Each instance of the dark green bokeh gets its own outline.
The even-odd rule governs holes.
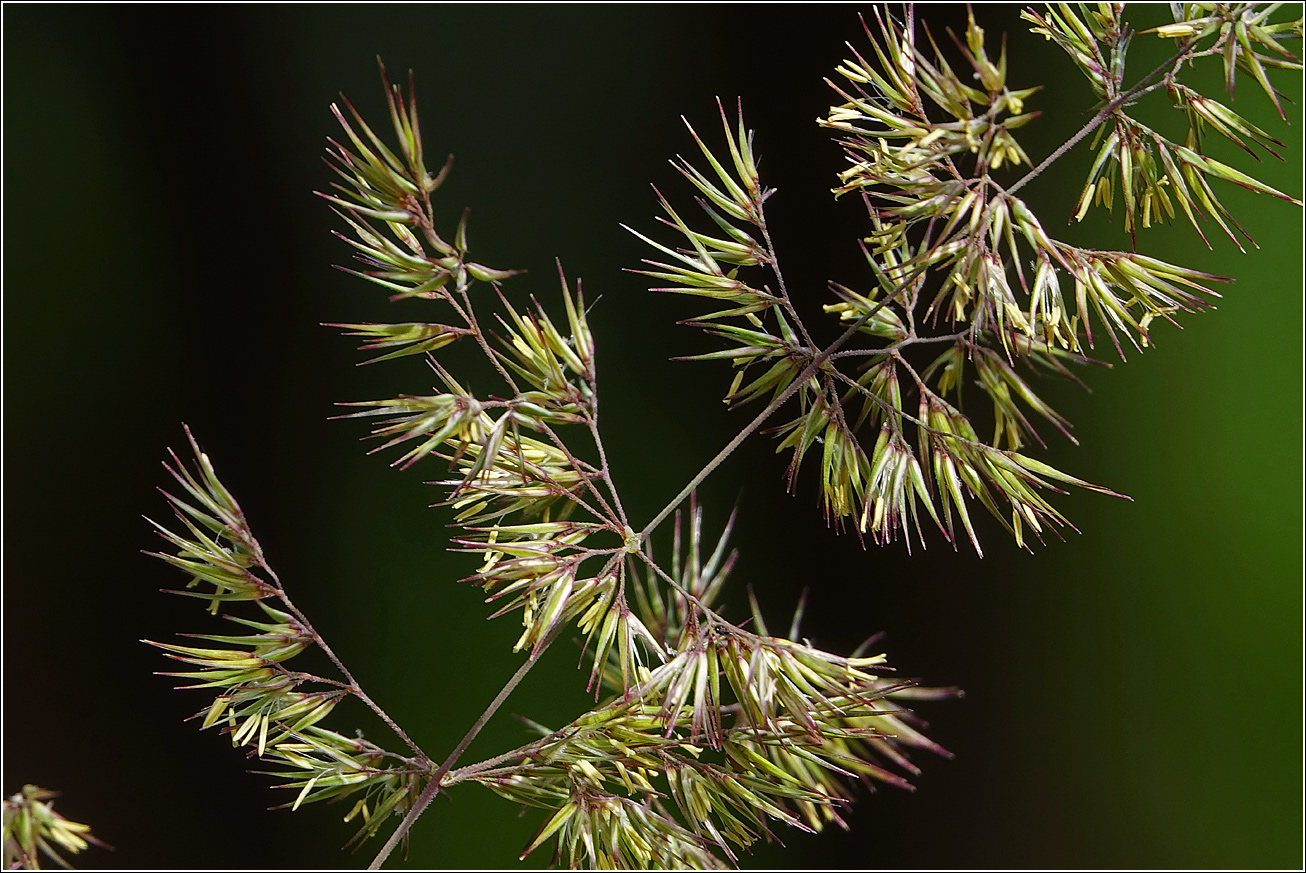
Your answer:
[[[829,200],[840,152],[812,122],[830,103],[821,80],[861,37],[854,7],[237,6],[145,7],[7,6],[4,12],[5,792],[29,780],[66,791],[60,808],[119,848],[86,864],[135,867],[355,866],[371,856],[337,850],[351,832],[336,807],[269,813],[268,783],[218,737],[181,723],[204,699],[168,690],[160,655],[135,641],[212,627],[195,605],[156,593],[181,579],[137,550],[159,547],[138,514],[164,517],[159,460],[189,422],[248,512],[283,579],[370,691],[434,755],[451,746],[514,668],[512,621],[486,623],[467,558],[445,555],[445,520],[432,489],[359,451],[360,423],[326,423],[335,402],[429,388],[421,366],[354,368],[350,344],[316,323],[394,318],[377,292],[327,266],[347,259],[326,206],[308,193],[331,178],[317,158],[334,125],[325,107],[343,89],[370,118],[382,107],[373,56],[417,75],[429,152],[459,155],[440,202],[450,223],[470,204],[473,253],[486,264],[530,269],[507,290],[553,304],[555,257],[584,282],[598,339],[604,416],[617,477],[634,518],[648,518],[743,422],[718,403],[729,378],[723,367],[666,360],[712,347],[700,334],[671,324],[698,311],[691,303],[645,293],[643,278],[622,272],[648,253],[616,224],[655,229],[651,181],[679,204],[690,198],[665,158],[692,148],[678,115],[710,131],[715,97],[742,98],[774,197],[774,233],[801,305],[819,307],[826,277],[859,283],[857,205]],[[1079,493],[1060,502],[1083,533],[1024,555],[989,525],[985,560],[933,543],[925,555],[861,546],[826,529],[810,479],[790,498],[781,491],[782,462],[762,440],[731,459],[702,493],[713,525],[740,504],[738,588],[750,581],[778,619],[809,586],[812,641],[845,652],[871,631],[887,629],[890,658],[910,675],[966,688],[966,700],[927,707],[936,735],[958,758],[925,761],[916,794],[885,790],[857,805],[850,834],[790,835],[750,863],[823,867],[1293,867],[1301,865],[1301,214],[1294,206],[1220,187],[1261,250],[1242,255],[1221,237],[1209,252],[1184,225],[1152,232],[1142,246],[1168,260],[1235,277],[1218,309],[1157,333],[1160,348],[1087,376],[1093,395],[1052,389],[1083,446],[1054,445],[1052,463],[1133,496],[1133,504]],[[472,786],[438,802],[414,832],[410,866],[510,866],[539,820]],[[1078,127],[1092,98],[1053,47],[1024,33],[1010,8],[978,10],[983,25],[1011,31],[1011,82],[1048,85],[1030,104],[1047,112],[1024,140],[1037,160]],[[587,704],[571,655],[559,650],[510,701],[507,710],[558,725]],[[1070,209],[1088,159],[1078,152],[1026,192],[1052,229]],[[1261,178],[1288,192],[1301,191],[1300,78],[1282,77],[1291,119],[1285,162],[1259,165]],[[483,757],[523,740],[523,728],[504,716],[469,751]],[[1120,227],[1096,217],[1066,232],[1073,242],[1122,247]],[[1243,83],[1236,106],[1263,127],[1283,132],[1263,94]],[[379,728],[344,706],[335,723],[380,738]],[[1140,69],[1167,46],[1139,36],[1134,59]],[[956,9],[924,13],[958,26]]]

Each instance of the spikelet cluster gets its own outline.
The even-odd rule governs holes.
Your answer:
[[[1111,107],[1110,122],[1099,127],[1092,143],[1097,153],[1074,212],[1081,221],[1094,205],[1113,211],[1119,191],[1125,230],[1136,237],[1136,229],[1175,218],[1177,206],[1205,242],[1206,238],[1198,219],[1213,219],[1241,250],[1242,244],[1235,232],[1254,243],[1220,201],[1208,181],[1218,179],[1299,204],[1297,200],[1206,154],[1203,143],[1208,129],[1231,142],[1259,161],[1255,147],[1277,158],[1283,143],[1220,102],[1180,82],[1178,62],[1164,79],[1164,87],[1174,106],[1185,113],[1187,128],[1183,143],[1175,142],[1136,118],[1129,105],[1124,62],[1132,36],[1122,20],[1123,4],[1104,4],[1079,12],[1068,4],[1055,4],[1042,13],[1028,9],[1022,16],[1034,24],[1032,30],[1067,51],[1104,105]],[[1281,118],[1285,118],[1279,95],[1268,79],[1267,69],[1301,71],[1301,61],[1282,44],[1285,39],[1301,38],[1302,20],[1271,22],[1272,4],[1177,4],[1171,4],[1174,23],[1143,31],[1174,41],[1190,65],[1198,56],[1221,59],[1226,91],[1232,99],[1239,72],[1251,77],[1272,102]]]
[[[643,633],[628,645],[643,652],[631,681],[625,656],[615,651],[601,665],[602,688],[610,696],[599,706],[557,731],[538,726],[543,737],[483,767],[470,767],[454,776],[483,784],[507,799],[551,811],[522,856],[556,837],[554,863],[571,867],[634,869],[670,867],[720,868],[738,860],[736,852],[772,835],[777,824],[815,832],[832,823],[844,827],[852,780],[911,788],[904,776],[919,772],[904,752],[912,746],[947,756],[947,752],[920,733],[918,720],[902,705],[905,699],[956,696],[956,689],[923,689],[891,676],[883,655],[843,658],[796,640],[799,614],[786,636],[772,636],[754,605],[755,633],[723,619],[714,608],[736,558],[727,548],[729,524],[710,554],[703,547],[701,510],[692,503],[686,544],[678,517],[671,572],[666,580],[650,570],[633,588],[631,604]]]
[[[21,791],[3,800],[3,863],[6,870],[22,869],[39,871],[43,857],[66,869],[72,868],[61,853],[78,854],[93,844],[103,848],[111,848],[91,834],[89,825],[69,820],[55,810],[53,802],[60,793],[27,783]]]
[[[181,496],[165,493],[181,525],[182,533],[151,522],[175,551],[152,554],[190,575],[187,587],[172,593],[206,601],[211,614],[253,601],[258,609],[258,620],[228,612],[225,617],[245,631],[239,634],[184,634],[203,642],[202,646],[149,642],[191,669],[161,674],[186,681],[181,687],[214,695],[197,715],[203,729],[218,728],[263,765],[273,766],[281,786],[297,792],[288,807],[321,800],[353,799],[345,820],[362,819],[357,838],[373,836],[392,813],[404,813],[430,776],[431,766],[423,757],[394,754],[359,736],[346,736],[321,725],[343,699],[362,692],[347,675],[337,680],[290,669],[290,660],[323,641],[296,609],[269,566],[240,506],[218,478],[211,462],[187,430],[196,465],[190,470],[175,455],[165,467],[181,488]]]
[[[686,243],[673,248],[638,234],[670,259],[647,261],[660,290],[711,298],[716,310],[692,322],[726,343],[698,360],[729,360],[738,371],[725,400],[733,406],[763,400],[791,411],[774,430],[780,451],[790,451],[789,487],[807,459],[819,456],[821,493],[827,518],[882,543],[934,524],[953,543],[963,533],[980,550],[969,507],[978,503],[1024,544],[1069,523],[1046,497],[1066,484],[1112,494],[1023,453],[1044,442],[1035,425],[1041,421],[1070,439],[1070,423],[1035,392],[1038,375],[1070,376],[1104,334],[1118,353],[1152,344],[1153,323],[1209,307],[1213,284],[1229,280],[1133,251],[1094,251],[1056,239],[1016,192],[1039,173],[1018,138],[1036,116],[1037,87],[1011,87],[1005,39],[996,49],[971,14],[964,34],[937,41],[909,7],[904,22],[879,9],[866,29],[869,52],[853,47],[830,84],[840,100],[818,124],[834,132],[848,159],[833,194],[861,198],[868,220],[860,242],[872,280],[858,289],[830,281],[836,301],[824,306],[844,331],[832,342],[816,343],[794,309],[766,223],[764,202],[770,195],[758,175],[752,133],[722,115],[726,157],[720,158],[694,133],[709,170],[679,163],[715,233],[697,231],[658,193],[668,224]],[[1175,4],[1176,22],[1155,32],[1180,44],[1174,62],[1131,85],[1126,79],[1126,52],[1132,35],[1117,3],[1077,8],[1058,3],[1024,15],[1034,31],[1065,49],[1104,104],[1094,126],[1097,156],[1073,214],[1080,219],[1095,201],[1111,208],[1113,191],[1122,191],[1127,232],[1182,213],[1195,224],[1209,217],[1231,234],[1234,223],[1207,183],[1216,178],[1300,204],[1297,200],[1202,153],[1202,132],[1210,129],[1244,147],[1271,150],[1278,140],[1179,80],[1186,65],[1208,56],[1223,58],[1231,92],[1237,69],[1252,77],[1279,106],[1265,69],[1301,69],[1282,41],[1300,34],[1300,22],[1270,23],[1273,6]],[[1138,95],[1164,88],[1191,122],[1186,143],[1174,144],[1130,115]],[[974,386],[987,397],[991,420],[976,424],[962,398]]]

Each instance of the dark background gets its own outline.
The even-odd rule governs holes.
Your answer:
[[[618,482],[634,519],[647,518],[747,420],[722,408],[727,367],[666,360],[715,346],[675,320],[701,311],[692,301],[647,294],[643,278],[623,272],[649,253],[617,223],[656,233],[651,181],[682,206],[691,200],[666,158],[694,149],[677,116],[714,135],[714,99],[741,96],[773,198],[773,229],[795,296],[815,310],[828,277],[859,287],[858,206],[829,198],[840,150],[813,124],[833,96],[820,82],[862,37],[854,6],[6,6],[4,10],[4,792],[30,781],[65,791],[59,807],[118,848],[83,856],[84,867],[361,867],[380,843],[347,855],[340,806],[265,812],[278,798],[221,737],[181,722],[209,698],[170,690],[167,662],[138,639],[174,640],[177,632],[220,632],[196,604],[157,593],[183,579],[139,550],[161,547],[140,515],[165,518],[163,455],[192,426],[296,598],[375,698],[435,757],[451,747],[518,663],[513,619],[487,623],[477,590],[453,581],[473,571],[473,559],[444,553],[447,516],[419,470],[401,474],[360,449],[363,424],[327,421],[333,402],[428,392],[433,378],[418,364],[355,368],[353,345],[319,322],[422,319],[387,305],[378,290],[329,268],[348,259],[325,204],[310,194],[331,179],[318,157],[335,126],[326,108],[344,90],[377,125],[385,124],[375,58],[417,74],[428,154],[459,156],[439,203],[449,227],[468,204],[473,257],[494,266],[529,269],[506,290],[555,304],[554,257],[584,282],[598,341],[605,428]],[[1214,229],[1208,251],[1185,225],[1149,233],[1142,250],[1237,279],[1218,309],[1156,332],[1159,348],[1085,376],[1094,393],[1048,387],[1083,445],[1054,444],[1044,457],[1071,473],[1131,495],[1134,502],[1074,493],[1058,503],[1083,532],[1025,554],[984,521],[985,559],[933,539],[926,554],[862,546],[825,528],[811,473],[791,498],[780,485],[784,462],[763,439],[745,448],[703,490],[711,530],[739,503],[737,593],[749,581],[778,624],[810,587],[808,633],[816,644],[845,652],[875,629],[904,674],[966,688],[967,699],[921,707],[956,760],[924,760],[916,794],[887,789],[857,804],[850,834],[791,835],[745,862],[786,867],[1297,867],[1301,858],[1301,213],[1293,206],[1213,183],[1262,248],[1244,256]],[[409,866],[509,867],[541,820],[474,786],[439,800],[415,830]],[[1064,57],[1002,9],[979,8],[981,25],[1011,34],[1011,85],[1047,84],[1028,104],[1047,113],[1021,139],[1036,162],[1082,124],[1093,98]],[[585,708],[584,680],[560,646],[505,708],[556,726]],[[1236,108],[1289,143],[1286,162],[1255,167],[1271,185],[1301,191],[1300,102],[1284,129],[1255,85],[1241,82]],[[1089,157],[1080,150],[1024,192],[1055,234],[1074,204]],[[470,750],[469,762],[524,741],[523,727],[501,716]],[[1118,249],[1128,240],[1099,214],[1064,232],[1069,241]],[[330,724],[389,742],[358,709],[342,705]],[[1140,35],[1132,59],[1140,72],[1170,44]],[[958,10],[929,7],[922,17],[959,28]],[[1301,78],[1285,75],[1281,87],[1299,102]],[[1179,123],[1158,98],[1159,126]],[[1219,72],[1198,79],[1214,96]]]

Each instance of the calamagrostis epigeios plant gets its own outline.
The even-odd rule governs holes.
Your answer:
[[[861,288],[829,283],[838,338],[819,344],[795,307],[767,221],[767,190],[742,113],[722,116],[720,147],[689,131],[702,157],[678,162],[702,209],[691,218],[658,195],[675,244],[633,231],[657,251],[641,271],[662,290],[702,297],[708,309],[692,323],[723,342],[720,350],[696,357],[733,365],[726,402],[763,408],[653,519],[635,527],[612,481],[600,429],[595,347],[580,286],[559,273],[562,317],[509,303],[498,287],[515,273],[471,260],[466,216],[451,236],[435,228],[431,199],[449,169],[428,170],[414,96],[386,83],[395,150],[351,108],[332,107],[345,135],[328,150],[338,180],[325,198],[340,216],[361,267],[351,271],[397,298],[429,300],[432,322],[339,324],[379,360],[424,354],[439,380],[434,392],[349,404],[402,466],[437,464],[457,548],[480,561],[470,576],[496,612],[519,618],[524,662],[462,741],[440,761],[427,756],[352,678],[270,568],[240,508],[191,438],[197,466],[168,465],[181,490],[170,498],[182,527],[161,531],[175,551],[159,555],[191,577],[186,591],[243,628],[237,635],[200,634],[196,645],[156,644],[187,668],[171,674],[215,696],[198,716],[245,747],[291,791],[286,806],[343,799],[362,839],[401,819],[373,864],[380,865],[438,793],[471,782],[546,813],[527,853],[552,839],[557,864],[597,867],[721,866],[780,825],[814,831],[842,820],[857,780],[906,786],[912,748],[944,753],[920,732],[909,702],[958,693],[893,678],[881,654],[832,655],[799,640],[798,615],[785,635],[771,634],[759,607],[740,624],[720,613],[719,597],[736,559],[726,537],[705,540],[694,490],[742,441],[766,424],[790,460],[788,486],[804,488],[803,463],[819,456],[819,486],[827,519],[877,543],[939,535],[980,547],[970,513],[978,506],[993,514],[1022,546],[1067,522],[1048,497],[1066,484],[1111,493],[1039,461],[1040,423],[1068,437],[1070,424],[1035,393],[1041,374],[1069,375],[1105,338],[1116,351],[1149,345],[1155,322],[1207,307],[1213,283],[1229,281],[1139,252],[1146,227],[1181,215],[1199,231],[1211,220],[1236,241],[1241,229],[1217,198],[1212,179],[1301,203],[1205,153],[1210,134],[1272,154],[1279,141],[1182,80],[1192,64],[1223,64],[1227,90],[1250,78],[1283,113],[1268,71],[1302,69],[1283,41],[1300,36],[1301,22],[1274,21],[1276,6],[1173,4],[1175,22],[1149,32],[1175,44],[1170,61],[1140,77],[1126,74],[1125,52],[1134,34],[1117,4],[1027,10],[1031,29],[1064,49],[1101,101],[1080,133],[1035,166],[1017,137],[1036,117],[1037,87],[1008,85],[1008,54],[971,19],[962,36],[932,34],[913,13],[871,12],[863,45],[837,69],[836,104],[819,123],[834,132],[848,157],[833,194],[861,198],[867,219],[854,230],[874,280]],[[482,762],[457,767],[462,751],[527,672],[562,635],[581,637],[597,706],[563,727],[538,726],[539,738]],[[1083,140],[1096,154],[1083,190],[1066,198],[1076,219],[1096,205],[1121,211],[1129,250],[1089,250],[1057,239],[1017,193]],[[335,705],[352,696],[374,710],[397,734],[393,751],[324,726]],[[498,394],[473,394],[436,357],[454,342],[476,345],[503,380]],[[1163,90],[1188,119],[1182,144],[1135,118],[1137,99]],[[993,406],[993,433],[978,431],[959,397],[978,389]],[[325,651],[337,675],[297,672],[291,659],[312,645]],[[674,513],[671,542],[653,550],[654,535]]]

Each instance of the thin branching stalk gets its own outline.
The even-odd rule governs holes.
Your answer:
[[[1165,82],[1149,84],[1153,78],[1166,72],[1165,67],[1171,67],[1166,79],[1173,78],[1176,68],[1195,57],[1194,44],[1183,47],[1170,58],[1145,76],[1128,91],[1118,96],[1097,112],[1097,114],[1069,139],[1013,184],[1005,189],[1006,193],[1013,194],[1040,175],[1053,164],[1071,150],[1121,108],[1145,95],[1165,86]]]
[[[432,775],[431,780],[406,816],[371,862],[368,869],[379,869],[400,842],[406,839],[413,825],[443,787],[445,777],[463,753],[538,661],[558,635],[556,630],[540,647],[529,656],[502,688],[480,716]]]
[[[345,681],[342,685],[367,706],[416,754],[419,764],[426,765],[431,763],[429,757],[407,734],[364,690],[345,664],[334,652],[324,638],[312,625],[305,614],[293,604],[278,576],[263,556],[260,548],[257,559],[258,564],[268,575],[276,590],[276,594],[286,608],[303,626],[312,639],[344,677]],[[298,674],[309,680],[329,684],[341,684],[331,680],[305,674]]]
[[[639,535],[641,541],[647,539],[652,533],[675,509],[683,504],[711,474],[791,397],[802,388],[806,380],[815,375],[825,361],[833,355],[868,321],[889,302],[890,298],[886,299],[872,307],[844,331],[844,333],[819,353],[814,355],[801,373],[707,463],[690,480],[672,500],[665,505],[643,529]]]

